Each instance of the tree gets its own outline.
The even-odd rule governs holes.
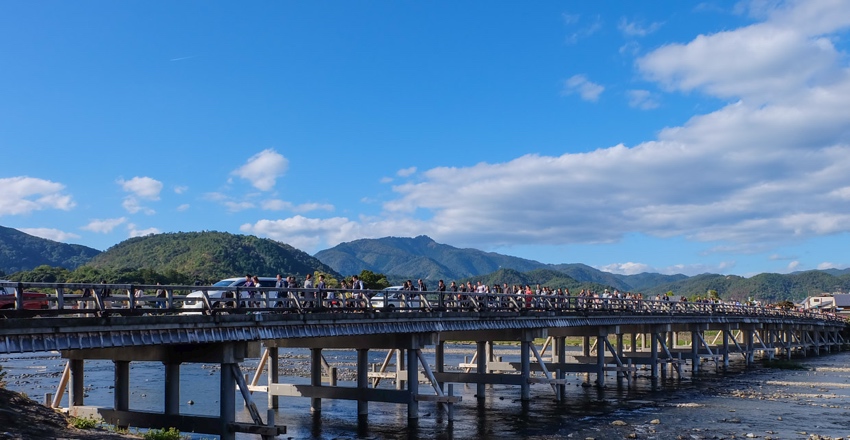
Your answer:
[[[390,286],[390,284],[384,274],[377,274],[371,271],[363,269],[359,275],[359,277],[364,283],[367,289],[372,289],[376,290],[383,289]]]
[[[324,276],[324,280],[326,284],[327,288],[333,289],[335,288],[339,288],[341,282],[332,275],[328,273],[319,270],[315,270],[313,275],[316,282],[318,282],[319,276],[322,275]]]

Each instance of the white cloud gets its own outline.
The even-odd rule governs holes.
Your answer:
[[[19,230],[27,234],[59,242],[67,242],[68,240],[81,238],[78,234],[71,233],[51,228],[20,228]]]
[[[140,201],[134,196],[127,196],[122,203],[122,207],[127,211],[132,214],[142,212],[148,215],[154,215],[156,211],[148,207],[142,205]]]
[[[584,101],[596,102],[601,94],[604,90],[604,87],[589,81],[585,76],[578,74],[564,81],[564,86],[561,92],[562,96],[566,96],[574,94],[578,94]]]
[[[334,206],[330,204],[318,203],[307,203],[296,205],[290,202],[278,199],[272,199],[263,202],[261,207],[265,210],[276,211],[287,210],[295,212],[301,212],[301,213],[320,210],[323,211],[334,211]]]
[[[632,275],[647,272],[656,272],[652,266],[641,263],[628,262],[626,263],[615,263],[599,267],[598,269],[606,272],[625,275]]]
[[[90,221],[87,225],[82,227],[81,229],[86,230],[93,232],[100,233],[107,233],[111,232],[114,228],[126,222],[127,220],[124,216],[119,218],[105,219],[98,219]]]
[[[635,21],[629,21],[623,17],[618,24],[618,28],[625,36],[632,37],[643,37],[652,33],[660,29],[663,24],[658,22],[653,22],[648,25]]]
[[[629,262],[625,263],[614,263],[596,268],[610,273],[625,275],[634,275],[644,273],[658,273],[668,275],[684,274],[690,276],[705,273],[723,273],[735,264],[726,262],[715,265],[696,264],[686,265],[683,264],[664,267],[656,267],[642,263]]]
[[[659,105],[658,98],[652,92],[645,90],[630,90],[626,92],[630,107],[637,108],[644,110],[656,109]]]
[[[817,270],[836,269],[843,269],[847,268],[847,265],[841,265],[830,262],[823,262],[817,265]]]
[[[145,229],[140,229],[134,224],[131,223],[127,225],[128,235],[129,238],[137,237],[141,237],[160,233],[160,230],[154,227]]]
[[[423,222],[407,218],[394,219],[390,218],[364,218],[353,220],[343,217],[336,217],[324,219],[312,218],[297,215],[286,219],[263,219],[252,224],[248,223],[244,224],[239,228],[242,232],[270,238],[312,252],[344,242],[362,238],[377,238],[389,235],[408,236],[415,236],[421,234],[428,229]]]
[[[845,67],[838,63],[843,57],[824,34],[847,28],[850,21],[849,9],[843,2],[790,2],[794,9],[775,9],[769,20],[734,30],[699,36],[689,43],[667,45],[638,60],[637,66],[647,79],[658,82],[671,91],[698,91],[722,98],[754,100],[757,104],[777,100],[797,100],[799,91],[809,92],[821,85],[828,86],[846,76]]]
[[[7,178],[0,178],[0,216],[29,214],[35,211],[50,209],[56,209],[68,211],[76,205],[70,196],[62,193],[66,187],[61,184],[47,180],[23,176]]]
[[[416,173],[417,169],[417,167],[413,166],[415,167],[411,167],[403,169],[398,170],[396,174],[401,177],[408,177]]]
[[[126,192],[131,194],[126,196],[121,204],[123,208],[132,214],[142,212],[148,215],[153,215],[156,211],[141,204],[141,200],[145,200],[154,201],[159,200],[163,185],[160,181],[147,177],[135,177],[129,180],[118,179],[117,182],[122,188]]]
[[[787,265],[786,270],[789,272],[797,271],[800,270],[801,263],[800,262],[795,260],[796,261],[792,261]]]
[[[247,180],[256,188],[262,191],[269,191],[275,187],[276,179],[284,175],[288,168],[288,161],[285,157],[273,150],[267,149],[249,158],[245,165],[232,172],[232,174]]]
[[[237,212],[246,210],[254,208],[255,204],[249,201],[235,201],[229,200],[222,203],[230,212]]]
[[[565,25],[575,29],[566,37],[565,42],[568,44],[574,44],[593,35],[601,29],[602,29],[602,21],[601,17],[597,16],[592,17],[588,20],[583,20],[582,16],[577,14],[565,14],[561,14]]]
[[[149,177],[135,177],[129,180],[119,179],[117,182],[125,192],[129,192],[139,198],[149,200],[159,200],[159,196],[163,186],[161,182]]]
[[[175,209],[179,212],[183,212],[187,211],[190,207],[190,205],[188,204],[181,204]]]
[[[188,186],[175,186],[174,188],[174,192],[177,194],[182,194],[188,191]]]

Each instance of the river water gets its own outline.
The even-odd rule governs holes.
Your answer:
[[[453,423],[449,423],[445,409],[431,402],[420,402],[420,420],[413,428],[407,424],[407,406],[370,402],[368,423],[357,423],[356,402],[323,399],[321,415],[310,414],[309,399],[281,397],[275,423],[288,427],[281,439],[399,439],[427,438],[444,439],[627,439],[730,439],[734,438],[807,439],[814,434],[835,438],[850,437],[850,352],[794,360],[801,369],[769,368],[760,364],[746,369],[735,357],[728,372],[717,371],[713,363],[703,363],[698,378],[692,378],[688,368],[682,378],[670,377],[652,384],[648,371],[639,371],[637,380],[618,382],[613,375],[607,376],[604,390],[588,384],[586,374],[568,374],[567,398],[558,403],[550,386],[541,384],[531,386],[531,401],[521,401],[519,387],[488,385],[483,403],[476,398],[476,385],[455,384],[454,393],[464,398],[455,406]],[[23,392],[38,401],[56,390],[65,362],[56,352],[0,356],[9,389]],[[217,415],[218,410],[219,365],[185,364],[181,366],[181,414]],[[131,362],[130,409],[162,411],[164,366],[155,362]],[[85,367],[86,405],[111,407],[113,400],[113,364],[108,361],[87,361]],[[307,383],[309,351],[303,349],[280,350],[281,383]],[[339,370],[340,386],[351,386],[357,354],[352,350],[324,350],[325,359]],[[474,345],[446,345],[447,372],[475,353]],[[497,347],[495,352],[507,361],[519,360],[516,346]],[[254,393],[255,403],[265,419],[267,399],[265,393]],[[370,351],[370,363],[382,363],[387,351]],[[249,412],[238,403],[236,420],[250,422]],[[243,374],[252,374],[259,360],[253,359],[242,364]],[[210,439],[209,435],[189,434],[192,439]],[[430,385],[420,384],[420,392],[429,392]],[[240,434],[239,439],[259,438]],[[67,394],[61,405],[67,406]],[[382,386],[393,387],[387,380]]]

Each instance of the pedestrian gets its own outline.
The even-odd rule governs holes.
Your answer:
[[[303,288],[305,289],[304,294],[305,303],[305,307],[312,308],[316,308],[316,292],[313,290],[314,286],[312,277],[311,273],[306,274]]]

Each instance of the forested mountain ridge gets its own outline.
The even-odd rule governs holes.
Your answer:
[[[472,249],[462,249],[438,243],[426,236],[420,236],[413,238],[391,237],[375,239],[364,239],[343,243],[329,249],[317,252],[314,256],[343,274],[355,274],[364,269],[385,274],[391,278],[421,278],[435,281],[439,279],[454,280],[493,272],[502,267],[515,269],[522,272],[536,269],[547,268],[546,264],[531,260]]]
[[[291,246],[269,239],[218,232],[166,233],[128,239],[103,252],[83,246],[59,243],[26,234],[14,229],[0,227],[0,270],[7,275],[40,269],[26,278],[32,281],[49,281],[63,278],[61,273],[44,267],[62,268],[69,270],[97,269],[94,273],[76,273],[76,280],[112,278],[132,270],[155,271],[169,279],[215,281],[219,279],[248,273],[272,276],[278,273],[302,277],[307,273],[317,271],[344,277],[366,270],[385,275],[394,284],[406,279],[424,278],[434,288],[437,278],[452,281],[542,285],[575,289],[589,288],[596,290],[607,288],[643,293],[645,297],[669,293],[687,297],[706,296],[710,290],[725,299],[759,299],[769,302],[788,300],[799,301],[807,296],[850,291],[850,270],[829,269],[783,274],[764,273],[748,278],[732,275],[704,274],[693,276],[646,273],[631,275],[611,274],[580,263],[550,264],[473,249],[462,249],[434,242],[430,237],[366,239],[341,244],[312,256]]]
[[[30,235],[16,229],[0,226],[0,272],[8,274],[16,272],[30,270],[43,265],[63,267],[72,270],[84,264],[101,252],[98,250],[80,245],[62,243]]]
[[[273,240],[246,235],[236,235],[222,232],[206,231],[156,234],[128,239],[110,248],[91,260],[88,265],[98,269],[108,268],[114,270],[144,268],[162,273],[173,271],[198,279],[213,281],[249,273],[261,276],[294,275],[300,278],[317,270],[334,275],[339,275],[332,268],[306,253],[291,246]]]

